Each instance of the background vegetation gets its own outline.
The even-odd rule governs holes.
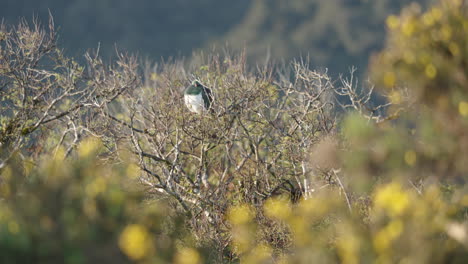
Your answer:
[[[353,65],[357,67],[361,76],[366,72],[369,56],[383,47],[385,19],[389,15],[399,13],[402,7],[412,2],[417,2],[425,6],[434,1],[428,0],[411,1],[407,0],[336,0],[330,1],[308,0],[241,0],[237,1],[217,0],[204,0],[192,1],[188,0],[166,1],[140,0],[131,2],[124,0],[74,0],[70,1],[50,0],[3,0],[0,15],[7,23],[16,24],[19,17],[30,17],[34,12],[41,21],[46,21],[49,9],[54,15],[61,37],[58,41],[68,54],[81,60],[81,56],[87,49],[95,48],[99,42],[102,48],[102,54],[107,58],[114,54],[114,45],[133,53],[137,53],[152,60],[180,56],[191,57],[193,50],[203,50],[209,53],[213,47],[224,48],[228,42],[228,49],[237,51],[247,48],[249,64],[262,63],[267,59],[287,62],[293,58],[310,56],[312,67],[327,67],[333,76],[346,72]]]
[[[0,261],[6,263],[92,263],[96,262],[207,263],[463,263],[468,256],[467,132],[468,124],[468,5],[462,0],[442,0],[426,9],[416,4],[409,5],[400,15],[387,17],[388,37],[385,48],[371,60],[372,83],[360,83],[353,71],[334,80],[324,71],[313,70],[307,60],[295,60],[282,66],[248,67],[246,53],[197,55],[193,60],[140,65],[137,58],[117,51],[115,62],[105,63],[98,51],[86,53],[83,64],[67,56],[57,45],[54,21],[51,17],[47,28],[22,21],[16,26],[1,24],[0,35]],[[212,110],[202,115],[191,114],[183,104],[183,89],[194,78],[213,89],[214,99]]]

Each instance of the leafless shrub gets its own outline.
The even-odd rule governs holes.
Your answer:
[[[87,67],[82,66],[72,59],[66,57],[56,44],[57,38],[52,17],[50,16],[48,28],[44,29],[35,19],[30,25],[26,20],[22,20],[17,27],[9,27],[4,24],[0,25],[0,108],[1,112],[0,121],[0,142],[2,150],[0,154],[0,168],[16,153],[25,147],[29,147],[29,153],[34,152],[48,151],[59,146],[66,146],[67,156],[84,133],[90,130],[93,116],[107,107],[119,96],[124,92],[132,90],[140,81],[136,71],[137,64],[135,58],[119,54],[116,65],[106,66],[98,56],[86,55]],[[42,136],[59,137],[52,146],[48,146],[38,138]]]
[[[356,111],[367,119],[376,123],[380,123],[397,118],[402,110],[411,105],[410,101],[412,97],[407,89],[404,88],[394,87],[392,91],[386,94],[381,93],[379,94],[375,91],[375,87],[372,83],[360,84],[358,79],[356,76],[356,68],[352,67],[348,76],[349,77],[340,76],[339,80],[341,85],[335,91],[341,100],[338,101],[341,107],[346,111]],[[392,108],[396,108],[395,111],[388,111]]]
[[[121,148],[131,148],[142,171],[141,181],[155,195],[172,197],[188,215],[192,216],[192,224],[199,235],[217,242],[221,251],[229,240],[221,231],[226,229],[225,211],[231,205],[241,203],[260,205],[267,198],[286,191],[294,201],[309,190],[308,149],[322,137],[332,132],[336,126],[333,108],[333,85],[326,73],[321,73],[308,69],[306,63],[297,61],[292,64],[292,78],[286,78],[286,71],[278,75],[273,67],[247,71],[245,54],[238,56],[210,56],[206,64],[196,66],[190,74],[178,64],[167,63],[145,70],[145,80],[142,86],[118,100],[118,106],[104,108],[102,123],[109,123],[106,141],[113,142]],[[201,115],[190,113],[183,103],[183,90],[194,77],[214,92],[214,100],[211,111]]]

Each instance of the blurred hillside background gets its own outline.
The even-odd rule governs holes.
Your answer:
[[[386,17],[390,14],[397,14],[402,7],[416,1],[423,6],[430,4],[432,0],[329,0],[325,1],[315,0],[175,0],[171,1],[155,0],[71,0],[67,1],[55,0],[1,0],[0,15],[7,24],[16,24],[21,16],[30,20],[35,15],[42,21],[47,21],[48,9],[55,18],[55,24],[59,27],[60,45],[65,48],[68,55],[80,58],[85,51],[96,47],[100,43],[103,56],[113,55],[114,45],[119,48],[153,60],[188,57],[195,51],[227,47],[231,50],[247,49],[249,64],[262,63],[267,59],[287,61],[292,58],[309,56],[312,67],[327,67],[332,75],[347,72],[350,66],[357,66],[360,76],[366,72],[369,55],[382,48],[385,37],[384,24]]]

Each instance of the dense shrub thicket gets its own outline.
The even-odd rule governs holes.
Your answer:
[[[191,62],[178,61],[141,67],[135,58],[119,53],[115,64],[107,65],[95,54],[86,54],[87,64],[83,66],[65,56],[57,47],[52,18],[47,29],[22,22],[16,27],[0,26],[0,262],[69,263],[119,262],[182,263],[462,263],[468,256],[468,193],[466,188],[468,136],[468,65],[468,8],[464,1],[444,0],[424,12],[416,5],[408,7],[401,15],[388,17],[389,37],[386,48],[373,59],[372,79],[380,89],[377,97],[373,85],[360,84],[352,74],[332,81],[326,72],[311,71],[306,61],[294,61],[290,65],[248,68],[244,54],[200,56]],[[214,90],[213,109],[202,115],[191,114],[183,105],[183,88],[194,78]]]

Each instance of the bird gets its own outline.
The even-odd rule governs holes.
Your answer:
[[[200,114],[210,109],[213,98],[211,90],[203,85],[199,81],[195,80],[186,88],[184,92],[184,100],[187,107],[190,111],[195,113]]]

